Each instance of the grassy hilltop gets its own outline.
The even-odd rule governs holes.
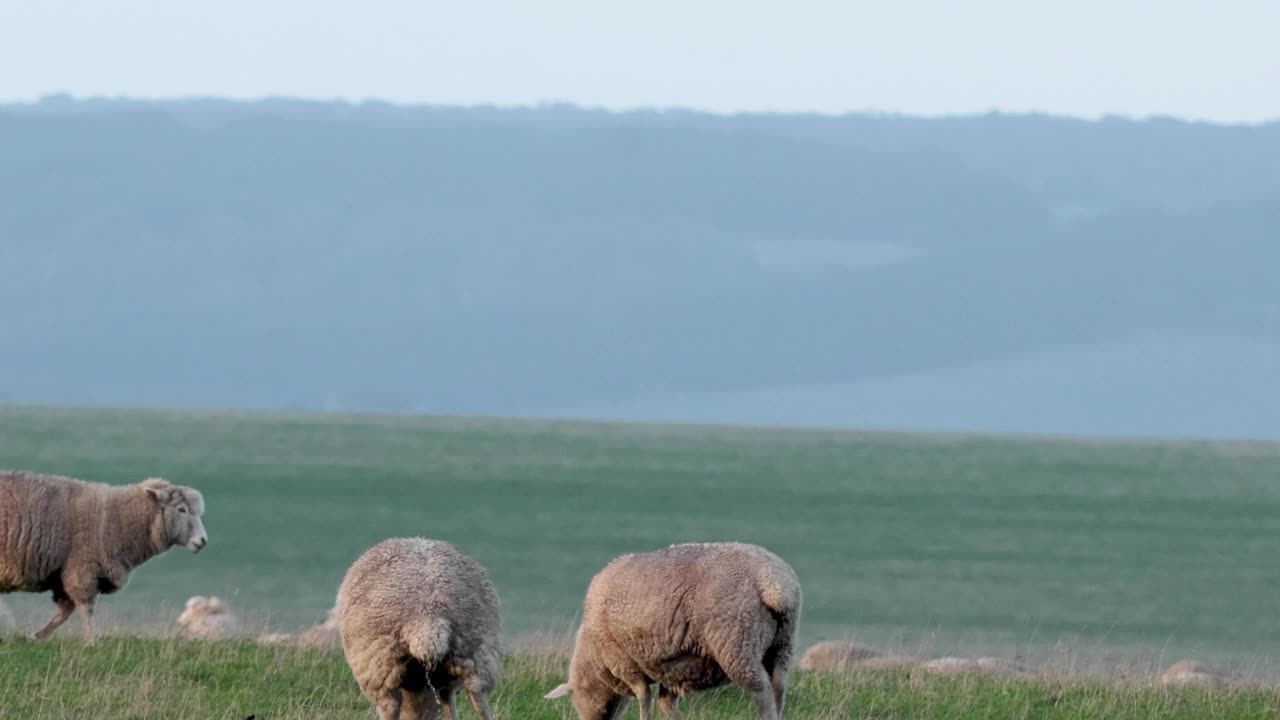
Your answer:
[[[1070,647],[1102,656],[1184,657],[1266,664],[1280,646],[1280,619],[1273,602],[1280,583],[1280,444],[1094,442],[1029,438],[768,430],[405,417],[190,413],[161,411],[0,407],[0,464],[122,484],[158,474],[205,491],[211,546],[198,557],[177,549],[138,569],[125,591],[99,604],[104,629],[170,624],[183,600],[191,594],[220,594],[243,616],[286,630],[323,619],[346,567],[364,548],[390,535],[418,534],[450,540],[489,567],[499,588],[508,636],[570,628],[590,576],[614,555],[689,540],[738,539],[766,545],[793,563],[806,589],[801,643],[853,634],[875,645],[897,644],[938,654],[967,649],[1037,656]],[[43,623],[51,608],[45,597],[9,595],[24,624]],[[73,638],[80,628],[74,619],[62,633]]]
[[[306,652],[229,642],[210,643],[108,638],[91,650],[68,638],[41,645],[13,641],[0,646],[0,716],[8,720],[30,720],[79,718],[240,720],[252,714],[263,720],[366,720],[374,715],[355,685],[338,650]],[[891,670],[832,676],[794,673],[785,714],[791,720],[842,720],[850,718],[978,720],[992,718],[1032,718],[1086,720],[1212,720],[1276,717],[1280,703],[1276,690],[1209,691],[1196,689],[1164,689],[1145,684],[1103,684],[1079,679],[1003,680],[975,677],[921,677]],[[495,714],[504,720],[561,720],[574,717],[567,701],[548,702],[540,696],[562,679],[563,658],[518,655],[508,659],[502,683],[492,699]],[[733,688],[692,695],[681,705],[690,719],[711,720],[751,717],[750,700]],[[468,706],[461,716],[474,717]],[[637,717],[633,705],[627,717]]]

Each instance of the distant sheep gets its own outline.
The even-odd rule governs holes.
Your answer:
[[[1019,665],[997,657],[980,657],[975,659],[960,657],[944,657],[928,661],[920,665],[921,669],[931,673],[944,675],[969,673],[976,674],[986,674],[1006,678],[1021,678],[1028,677],[1029,673]]]
[[[818,643],[809,647],[802,655],[798,666],[800,670],[836,673],[844,673],[856,667],[891,664],[896,658],[887,658],[873,649],[852,641],[837,641],[833,640]]]
[[[486,720],[493,720],[487,698],[500,678],[503,657],[500,642],[500,611],[498,597],[485,569],[447,543],[419,538],[386,539],[360,556],[346,573],[339,590],[337,612],[343,650],[360,688],[384,720],[407,718],[456,717],[456,698],[459,688],[465,688],[474,708]]]
[[[49,637],[77,608],[82,618],[85,642],[93,644],[92,614],[98,594],[112,594],[124,587],[133,568],[174,546],[182,546],[197,553],[207,545],[208,537],[201,519],[205,505],[200,492],[158,478],[123,486],[90,483],[72,478],[10,470],[0,472],[0,594],[12,592],[51,592],[58,609],[53,619],[32,637],[37,640]]]
[[[187,600],[184,610],[177,619],[181,636],[189,639],[204,640],[218,640],[232,637],[239,633],[239,621],[227,608],[224,602],[218,597],[193,596]]]
[[[1195,660],[1184,660],[1171,665],[1160,678],[1161,685],[1170,686],[1184,686],[1217,687],[1226,683],[1226,679],[1222,673]]]
[[[576,636],[568,681],[546,694],[547,699],[569,695],[581,720],[605,720],[617,717],[632,696],[639,699],[641,720],[650,719],[651,683],[658,683],[658,706],[668,717],[679,718],[678,698],[690,692],[734,682],[751,693],[761,720],[777,720],[782,713],[787,675],[801,609],[801,588],[795,572],[785,561],[761,547],[740,543],[696,543],[671,546],[656,552],[622,555],[592,578],[584,603],[583,619]]]

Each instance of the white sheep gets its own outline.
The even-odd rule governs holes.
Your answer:
[[[586,594],[582,621],[577,632],[568,681],[546,694],[546,699],[569,695],[581,720],[604,720],[617,717],[632,696],[639,699],[641,720],[650,720],[651,684],[658,684],[658,705],[667,716],[679,719],[678,698],[688,693],[733,682],[751,693],[761,720],[777,720],[782,714],[786,684],[801,607],[801,588],[794,570],[779,557],[761,547],[740,543],[698,543],[675,545],[655,552],[624,555],[614,560],[593,578]]]
[[[1226,684],[1227,678],[1219,671],[1195,660],[1182,660],[1171,665],[1160,678],[1161,685],[1170,686],[1195,686],[1213,688]]]
[[[492,720],[487,697],[497,684],[502,670],[500,603],[486,570],[448,543],[415,537],[384,540],[361,555],[346,573],[339,590],[337,609],[343,650],[354,677],[383,720],[398,720],[403,709],[404,717],[456,719],[456,698],[459,688],[465,688],[474,708],[486,720]]]
[[[77,608],[82,618],[85,642],[93,644],[92,614],[98,595],[115,593],[125,585],[132,569],[154,556],[178,545],[198,553],[209,543],[203,523],[204,499],[198,491],[155,478],[124,486],[90,483],[72,478],[10,470],[0,472],[0,594],[12,592],[51,592],[58,611],[50,622],[32,636],[36,641],[49,637]]]
[[[187,600],[184,610],[177,619],[181,636],[189,639],[206,640],[218,640],[233,637],[239,632],[239,621],[227,608],[224,602],[218,597],[193,596]]]
[[[888,657],[873,649],[852,641],[831,640],[817,643],[811,646],[802,654],[798,666],[800,670],[834,673],[843,673],[855,667],[880,667],[895,664],[906,664],[907,660]]]

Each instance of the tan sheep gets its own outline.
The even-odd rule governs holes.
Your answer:
[[[205,640],[219,640],[234,637],[239,631],[239,621],[227,608],[224,602],[218,597],[193,596],[187,600],[184,610],[177,619],[181,636],[188,639]]]
[[[852,641],[839,641],[834,640],[820,642],[809,647],[802,655],[798,666],[800,670],[834,673],[844,673],[856,667],[889,665],[895,658],[887,658],[873,649]]]
[[[37,640],[49,637],[77,608],[82,618],[85,642],[93,644],[92,614],[98,595],[115,593],[125,585],[132,569],[154,556],[178,545],[197,553],[209,542],[201,519],[205,503],[199,491],[153,478],[133,485],[113,486],[70,478],[19,471],[0,471],[0,594],[12,592],[51,592],[58,611],[50,622],[32,636]]]
[[[967,658],[963,657],[943,657],[928,661],[920,665],[921,669],[928,672],[942,675],[965,674],[985,674],[1008,679],[1025,678],[1031,675],[1019,665],[996,657]]]
[[[1191,660],[1183,660],[1171,665],[1160,678],[1161,684],[1167,686],[1193,686],[1215,688],[1225,684],[1227,679],[1222,673],[1197,661]]]
[[[447,543],[418,537],[385,540],[362,554],[348,570],[340,586],[337,609],[342,644],[346,659],[361,689],[384,720],[404,718],[456,718],[456,695],[464,687],[474,708],[486,720],[493,720],[487,698],[500,678],[503,657],[499,637],[501,632],[499,599],[485,569]]]
[[[650,719],[651,683],[658,684],[657,705],[668,717],[679,718],[678,698],[688,693],[733,682],[751,693],[761,720],[778,720],[783,709],[786,682],[801,608],[801,589],[796,574],[785,561],[761,547],[740,543],[698,543],[675,545],[655,552],[624,555],[614,560],[592,579],[584,602],[583,619],[576,636],[568,681],[546,694],[547,699],[569,695],[581,720],[604,720],[616,717],[632,697],[638,698],[641,720]]]

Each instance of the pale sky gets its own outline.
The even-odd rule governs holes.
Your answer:
[[[0,0],[0,102],[29,101],[51,93],[148,98],[199,96],[376,99],[405,103],[517,105],[556,101],[611,108],[684,107],[723,112],[747,110],[936,114],[1039,111],[1088,117],[1169,115],[1234,123],[1280,119],[1280,0],[1081,0],[855,1],[651,0],[627,3],[604,0],[458,0],[448,3],[425,0],[216,0]]]

